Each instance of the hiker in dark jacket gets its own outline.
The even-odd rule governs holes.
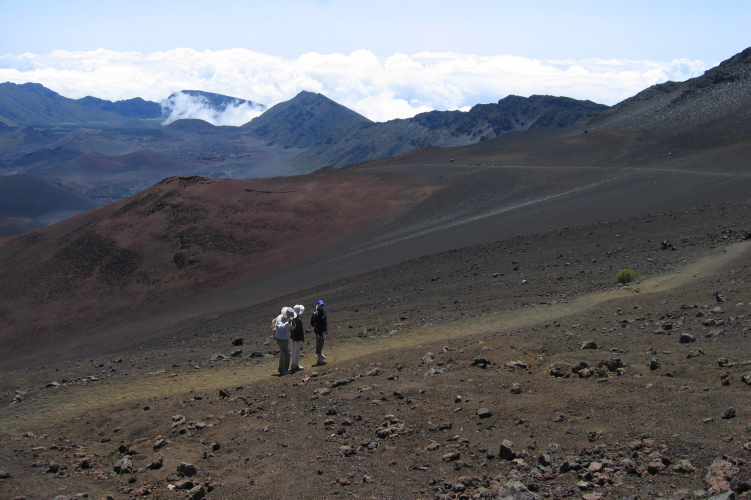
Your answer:
[[[291,371],[297,371],[305,369],[299,364],[301,354],[301,349],[304,342],[304,327],[301,319],[305,309],[303,305],[296,305],[292,308],[298,316],[292,320],[292,325],[290,330],[291,334]]]
[[[313,326],[316,338],[316,353],[318,357],[318,365],[326,364],[326,357],[323,353],[323,348],[325,340],[327,337],[327,317],[325,309],[325,304],[323,300],[318,300],[316,304],[316,309],[311,318],[311,326]]]

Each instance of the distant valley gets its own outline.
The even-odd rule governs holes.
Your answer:
[[[363,162],[390,157],[428,146],[451,147],[478,143],[510,132],[565,127],[586,116],[605,110],[607,106],[562,97],[540,96],[523,97],[509,96],[494,104],[480,104],[468,111],[437,111],[420,114],[410,119],[376,123],[319,94],[304,92],[267,110],[264,105],[216,94],[194,91],[177,92],[160,104],[139,99],[111,102],[91,97],[75,100],[66,98],[40,85],[3,83],[0,87],[0,190],[17,175],[31,176],[49,181],[63,190],[74,190],[98,206],[126,198],[172,175],[199,175],[214,178],[244,179],[303,174],[327,166],[338,168]],[[35,207],[34,191],[28,191],[24,204],[0,210],[0,218],[28,219],[44,224],[81,211],[81,206],[66,203],[63,195],[52,197],[60,202],[54,206],[41,199]],[[242,126],[215,126],[203,120],[184,118],[177,103],[182,99],[199,100],[207,111],[219,115],[230,107],[252,109],[261,114]],[[23,232],[29,224],[8,224],[6,232]]]

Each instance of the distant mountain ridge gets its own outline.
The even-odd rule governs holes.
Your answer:
[[[278,142],[287,147],[307,147],[322,143],[329,143],[346,134],[353,126],[374,124],[371,120],[347,108],[320,94],[303,91],[291,100],[275,105],[263,114],[246,124],[242,128],[265,140]]]
[[[269,108],[251,101],[197,90],[178,91],[160,104],[137,99],[113,102],[91,97],[68,99],[38,84],[5,84],[0,84],[0,174],[31,174],[75,187],[99,203],[108,203],[133,194],[169,175],[200,175],[209,177],[242,179],[310,172],[328,166],[337,168],[405,153],[426,146],[456,146],[477,143],[509,132],[566,126],[585,116],[608,108],[603,105],[561,97],[543,96],[522,97],[509,95],[496,103],[475,105],[470,111],[436,111],[420,114],[412,118],[376,123],[321,94],[303,91],[293,98]],[[220,123],[222,112],[243,116],[264,111],[240,127],[215,126],[207,121],[188,117],[196,114]]]
[[[123,125],[130,119],[117,113],[112,106],[110,110],[99,104],[99,100],[93,99],[82,102],[64,97],[40,84],[34,83],[17,84],[6,82],[0,84],[0,120],[7,125],[20,125],[48,127],[58,125]]]
[[[326,142],[312,145],[300,158],[319,167],[326,165],[338,167],[394,156],[422,147],[433,146],[449,147],[473,144],[511,132],[564,127],[572,124],[584,117],[608,109],[605,105],[563,97],[543,96],[534,95],[528,98],[512,95],[502,99],[497,103],[476,105],[467,112],[457,111],[435,111],[419,114],[412,118],[393,120],[381,123],[367,123],[349,127],[343,136],[331,138]]]

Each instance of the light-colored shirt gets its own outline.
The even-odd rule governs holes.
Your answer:
[[[281,315],[277,317],[276,324],[275,338],[282,340],[289,340],[290,336],[290,332],[291,322],[287,320],[288,319]]]

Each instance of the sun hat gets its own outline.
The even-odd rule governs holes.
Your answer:
[[[297,315],[297,316],[301,316],[304,313],[305,309],[303,305],[296,305],[292,307],[294,308],[293,309]]]
[[[293,319],[297,317],[297,315],[294,309],[289,307],[284,307],[282,310],[282,315],[287,317],[289,319]]]

